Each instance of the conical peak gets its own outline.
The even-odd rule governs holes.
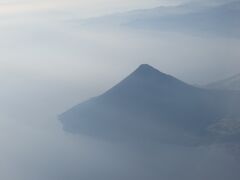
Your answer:
[[[154,75],[167,75],[163,73],[151,66],[147,64],[141,64],[135,71],[133,74],[144,75],[142,76],[147,75],[151,75],[149,74]]]
[[[147,64],[142,64],[138,67],[141,69],[154,69],[151,65]]]
[[[160,72],[159,70],[155,68],[150,65],[146,64],[142,64],[129,76],[125,79],[127,80],[131,80],[127,82],[129,83],[129,82],[133,83],[136,82],[140,83],[156,84],[153,86],[164,86],[167,84],[168,87],[170,87],[170,85],[176,87],[176,86],[180,87],[190,87],[189,85],[178,79],[172,76],[165,73]]]
[[[142,64],[132,73],[119,83],[105,93],[103,94],[106,95],[114,95],[123,93],[131,94],[132,92],[136,93],[139,92],[143,93],[143,97],[147,91],[156,92],[157,95],[161,90],[166,91],[166,89],[169,89],[169,91],[177,91],[181,89],[191,88],[192,87],[183,82],[167,74],[163,73],[151,66],[147,64]]]
[[[156,70],[156,69],[148,64],[142,64],[136,69],[139,70]]]

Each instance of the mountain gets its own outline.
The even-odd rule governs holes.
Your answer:
[[[151,142],[155,142],[181,144],[185,144],[189,145],[207,143],[214,141],[232,140],[238,139],[240,128],[231,133],[226,136],[221,135],[222,130],[227,131],[231,131],[230,127],[225,124],[224,128],[221,122],[239,122],[240,118],[240,93],[224,91],[207,90],[194,87],[179,80],[169,75],[163,73],[148,65],[143,64],[121,82],[103,94],[93,98],[76,106],[59,116],[59,118],[63,125],[64,130],[73,133],[81,134],[112,141]]]
[[[198,3],[191,3],[178,6],[162,7],[158,7],[150,9],[137,10],[128,12],[108,15],[100,17],[92,18],[80,21],[80,24],[84,26],[95,26],[109,29],[113,27],[118,28],[144,29],[153,30],[164,31],[189,33],[199,35],[208,35],[234,37],[240,37],[240,22],[238,17],[240,17],[240,1],[230,1],[227,3],[209,6]]]
[[[226,79],[212,83],[209,84],[205,86],[206,88],[213,89],[228,90],[239,90],[240,92],[240,74],[236,74],[238,75],[235,75]]]

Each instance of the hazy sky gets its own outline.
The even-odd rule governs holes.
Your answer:
[[[63,10],[74,9],[78,9],[82,14],[91,16],[91,14],[103,13],[111,12],[119,10],[144,7],[145,8],[154,6],[159,5],[163,5],[174,4],[179,3],[179,0],[168,1],[164,0],[159,1],[155,0],[150,0],[146,1],[142,0],[133,0],[129,1],[123,0],[114,0],[116,1],[108,0],[40,0],[7,0],[0,3],[2,12],[3,11],[7,13],[21,12],[32,11],[37,11],[46,9],[57,10]]]
[[[114,12],[124,11],[133,9],[146,8],[161,6],[176,5],[184,3],[191,3],[200,2],[205,4],[209,4],[218,3],[226,1],[227,0],[219,0],[221,1],[213,0],[129,0],[88,0],[4,0],[0,2],[0,14],[4,13],[8,14],[15,13],[24,13],[29,12],[48,11],[50,10],[55,11],[75,11],[83,17],[91,16],[95,16],[101,14],[106,14]]]

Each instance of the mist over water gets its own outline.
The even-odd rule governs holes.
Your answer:
[[[147,146],[136,146],[129,144],[121,144],[106,142],[100,140],[87,137],[68,134],[62,131],[58,123],[49,113],[46,113],[45,119],[37,118],[29,120],[29,122],[38,121],[49,121],[52,127],[41,126],[34,124],[24,123],[24,119],[1,119],[1,178],[8,180],[29,180],[34,179],[38,180],[43,179],[51,180],[80,179],[87,179],[91,180],[98,179],[141,179],[143,180],[148,178],[155,179],[163,178],[164,179],[217,179],[221,180],[228,179],[238,179],[239,175],[239,159],[222,146],[215,145],[199,147],[188,147],[172,145],[159,145],[151,144]]]
[[[151,64],[163,71],[173,75],[192,84],[203,84],[238,73],[240,64],[239,58],[240,54],[237,48],[240,44],[239,39],[208,37],[196,37],[184,34],[148,31],[112,30],[104,31],[93,29],[81,29],[77,24],[44,17],[32,16],[25,19],[14,17],[9,18],[7,24],[4,19],[0,24],[0,48],[1,52],[0,59],[0,81],[1,87],[0,100],[0,179],[11,180],[74,180],[80,179],[87,180],[136,180],[156,179],[179,180],[227,180],[238,180],[240,176],[240,161],[235,153],[222,145],[215,144],[207,146],[191,147],[164,144],[160,145],[152,144],[145,146],[110,142],[85,136],[67,133],[62,130],[62,125],[57,119],[58,115],[73,105],[89,98],[100,94],[114,85],[128,74],[140,64],[145,63]]]

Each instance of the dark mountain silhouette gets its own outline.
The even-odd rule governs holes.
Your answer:
[[[76,106],[59,116],[65,130],[72,133],[77,133],[113,141],[149,141],[169,143],[191,144],[208,143],[214,140],[220,141],[225,138],[222,138],[218,130],[221,126],[217,123],[224,119],[235,120],[240,117],[239,104],[240,106],[240,94],[232,92],[206,90],[191,86],[169,75],[162,73],[147,64],[142,65],[125,79],[102,95],[91,99]],[[238,129],[230,136],[238,137]]]
[[[213,89],[228,90],[239,90],[240,92],[240,74],[238,74],[233,76],[232,76],[226,79],[222,80],[212,83],[209,84],[205,86],[206,88]]]

